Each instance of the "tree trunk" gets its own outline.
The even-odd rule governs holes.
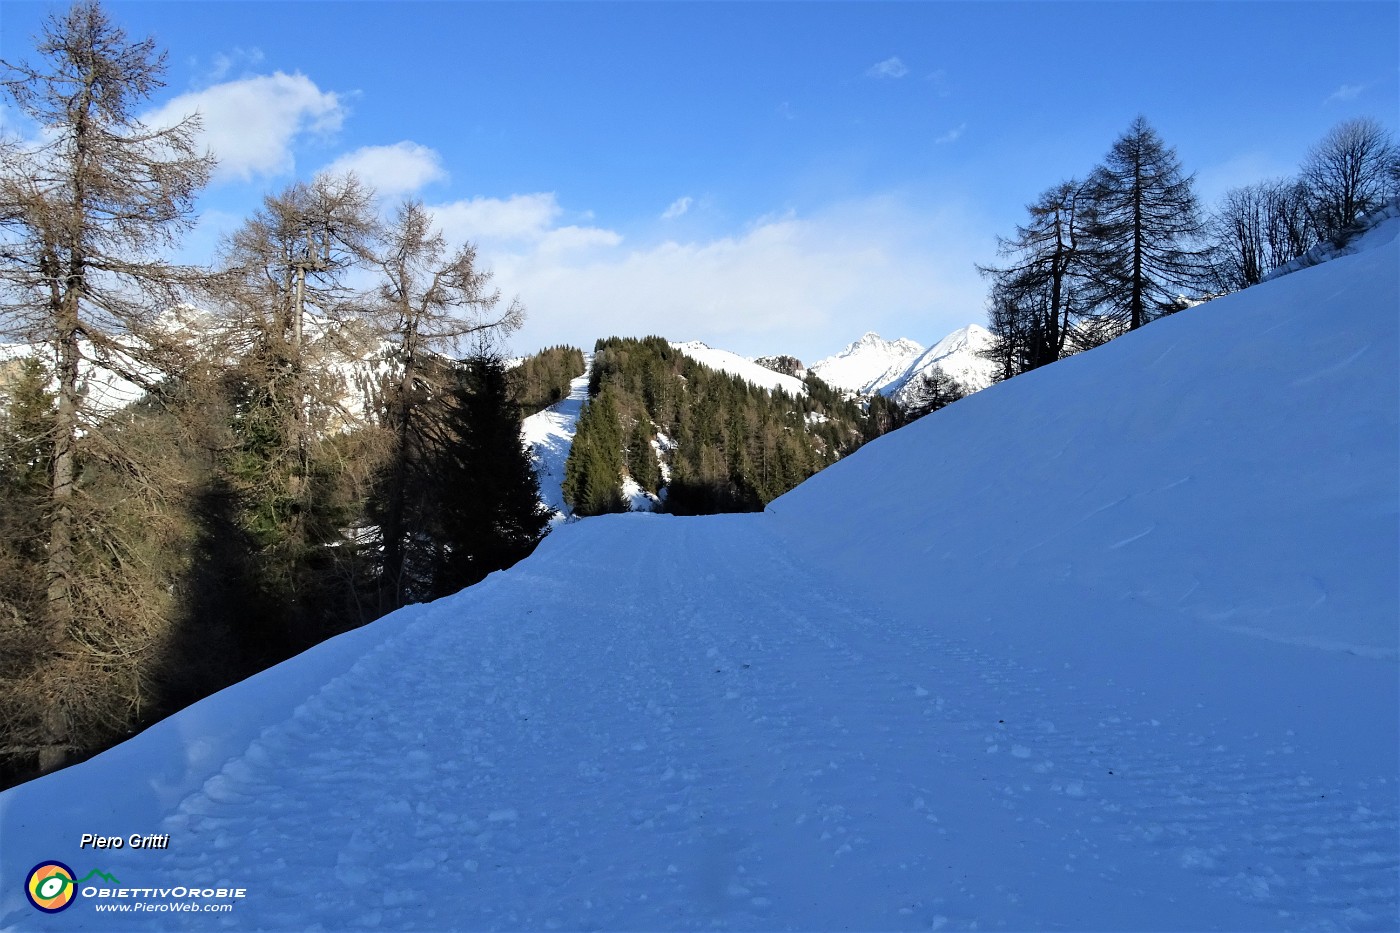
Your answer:
[[[1141,167],[1140,162],[1135,168],[1133,198],[1133,252],[1130,329],[1138,329],[1144,324],[1143,301],[1143,216]]]
[[[381,591],[381,611],[391,611],[402,606],[402,581],[405,559],[403,539],[406,520],[406,497],[409,463],[410,422],[413,414],[412,394],[415,378],[416,336],[410,323],[405,342],[405,361],[393,414],[395,445],[392,455],[387,507],[381,533],[384,551]]]
[[[55,297],[54,314],[59,325],[56,345],[58,386],[52,458],[51,511],[46,572],[47,590],[47,643],[54,670],[62,671],[61,660],[72,647],[76,615],[73,590],[76,571],[74,532],[74,507],[79,399],[78,389],[79,367],[77,292],[71,287]],[[60,682],[49,684],[43,700],[41,770],[47,772],[64,766],[72,739],[64,697],[64,685]]]

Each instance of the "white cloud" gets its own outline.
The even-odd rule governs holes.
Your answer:
[[[866,71],[866,76],[874,78],[901,78],[908,74],[909,70],[899,57],[895,56],[875,64]]]
[[[361,180],[375,189],[377,193],[387,199],[415,192],[432,182],[444,180],[448,177],[442,165],[440,156],[434,149],[409,141],[403,141],[392,145],[363,147],[338,158],[322,171],[328,174],[354,172]]]
[[[1352,100],[1359,96],[1365,89],[1366,85],[1346,85],[1344,84],[1326,98],[1325,103],[1339,102],[1343,102]]]
[[[761,219],[730,235],[687,241],[664,239],[633,246],[612,230],[554,224],[562,213],[553,195],[521,195],[502,200],[482,199],[436,209],[460,228],[475,226],[481,266],[491,271],[504,296],[519,296],[527,308],[527,323],[512,342],[520,352],[562,341],[588,346],[599,336],[661,334],[676,339],[698,339],[742,353],[785,352],[816,358],[833,352],[867,330],[903,334],[930,343],[963,324],[981,320],[985,288],[973,266],[993,254],[994,239],[983,223],[953,209],[914,210],[902,198],[873,198],[836,206],[812,216],[785,214]],[[487,229],[510,235],[493,239],[480,235]]]
[[[562,212],[553,193],[521,194],[506,198],[473,198],[431,207],[435,220],[449,238],[458,241],[521,241],[539,243]]]
[[[276,73],[242,78],[178,96],[154,112],[143,115],[143,121],[152,126],[168,126],[195,112],[203,118],[202,140],[219,160],[215,178],[250,180],[256,177],[290,172],[295,166],[293,147],[298,138],[309,133],[333,133],[339,129],[346,112],[339,94],[320,90],[313,81],[301,74]]]
[[[694,200],[689,196],[684,196],[674,201],[661,215],[661,219],[667,220],[677,218],[687,213]]]
[[[563,255],[619,246],[623,240],[620,234],[600,227],[556,224],[564,213],[553,193],[533,193],[503,198],[473,198],[429,207],[435,223],[449,240],[456,243],[470,242],[496,255],[527,255],[549,257],[552,262]]]
[[[967,124],[965,122],[946,132],[935,139],[935,144],[942,144],[954,142],[962,136],[966,128]]]
[[[623,237],[614,231],[596,227],[565,226],[551,230],[540,239],[538,249],[539,253],[557,256],[564,253],[575,253],[589,249],[616,247],[622,243]]]

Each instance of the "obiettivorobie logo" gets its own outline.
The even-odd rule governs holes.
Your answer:
[[[117,878],[96,868],[80,878],[68,865],[56,860],[45,860],[31,869],[25,879],[25,896],[36,910],[52,914],[65,910],[80,898],[91,903],[97,912],[137,913],[148,912],[228,912],[235,908],[236,902],[249,896],[246,888],[221,886],[123,887]]]
[[[111,884],[121,884],[115,877],[96,869],[81,879],[77,879],[73,870],[64,863],[52,860],[37,864],[27,875],[25,885],[26,895],[31,905],[42,912],[57,913],[69,907],[77,898],[78,886],[95,877],[99,877]]]

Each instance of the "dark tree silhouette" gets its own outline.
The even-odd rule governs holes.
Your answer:
[[[1207,222],[1213,262],[1213,290],[1226,292],[1241,289],[1260,282],[1267,273],[1307,251],[1315,240],[1310,214],[1307,187],[1297,180],[1277,179],[1231,189],[1224,194]]]
[[[428,212],[421,202],[409,200],[400,205],[374,251],[381,278],[373,307],[380,334],[398,371],[383,393],[380,414],[390,443],[375,500],[381,544],[380,610],[387,612],[405,603],[404,568],[407,553],[418,540],[408,516],[410,462],[419,456],[425,405],[443,390],[432,375],[442,368],[429,365],[428,355],[457,349],[463,339],[474,334],[480,340],[510,333],[521,325],[524,312],[518,300],[501,307],[500,292],[489,288],[490,273],[477,268],[475,248],[467,245],[449,253],[444,236],[433,228]],[[488,366],[487,358],[481,356],[479,367]]]
[[[1192,188],[1193,177],[1183,173],[1174,149],[1169,148],[1141,115],[1113,145],[1103,165],[1096,169],[1087,184],[1093,207],[1089,226],[1094,304],[1132,330],[1163,314],[1171,312],[1178,291],[1196,289],[1208,273],[1207,255],[1195,242],[1204,234],[1198,204]]]
[[[538,483],[520,433],[519,412],[513,400],[511,382],[501,358],[481,350],[458,366],[445,413],[441,443],[435,457],[436,491],[433,516],[421,524],[435,540],[437,556],[432,595],[447,595],[484,578],[487,574],[510,566],[530,553],[547,529],[549,512],[540,502]]]
[[[1301,178],[1308,188],[1311,218],[1319,236],[1324,239],[1332,237],[1354,224],[1360,216],[1376,208],[1389,196],[1393,196],[1400,177],[1400,154],[1389,133],[1374,119],[1358,118],[1343,122],[1332,128],[1323,139],[1310,150],[1301,168]]]
[[[998,240],[998,252],[1011,261],[1005,266],[978,267],[981,273],[992,280],[991,328],[998,341],[991,352],[1000,365],[1003,378],[1056,361],[1063,356],[1070,345],[1075,318],[1084,311],[1081,293],[1086,270],[1085,204],[1088,200],[1080,183],[1070,179],[1049,189],[1027,208],[1030,221],[1018,227],[1014,238]]]

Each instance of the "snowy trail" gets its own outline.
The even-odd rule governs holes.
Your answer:
[[[562,492],[566,464],[582,407],[588,397],[588,386],[594,355],[585,353],[585,368],[584,373],[570,381],[568,397],[544,410],[528,417],[522,421],[522,439],[531,446],[532,462],[539,480],[541,501],[553,511],[557,521],[570,513]]]
[[[257,894],[227,924],[278,929],[730,929],[1121,928],[1382,928],[1395,913],[1395,788],[1381,774],[1317,777],[1295,768],[1284,737],[1257,736],[1227,719],[1194,724],[1128,689],[1099,690],[1032,653],[994,652],[911,619],[889,617],[855,592],[796,562],[767,515],[686,519],[619,515],[563,528],[545,543],[551,553],[432,606],[265,734],[162,822],[179,844],[168,853],[120,853],[142,885],[195,877],[246,886]],[[150,926],[208,927],[208,918],[164,916]],[[603,624],[578,624],[583,605]],[[572,566],[568,579],[543,569]]]

